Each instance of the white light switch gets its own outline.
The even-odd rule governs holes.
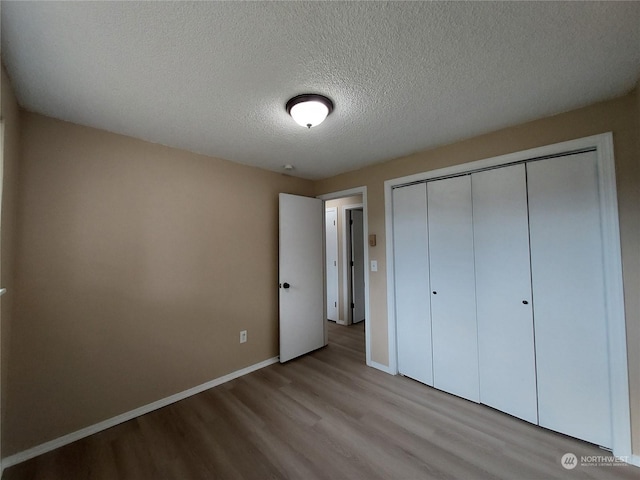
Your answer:
[[[378,268],[378,265],[376,260],[371,260],[371,271],[373,272],[377,272]]]

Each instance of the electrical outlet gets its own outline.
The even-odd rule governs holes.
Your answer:
[[[246,343],[247,341],[247,332],[248,331],[244,330],[240,332],[240,343]]]

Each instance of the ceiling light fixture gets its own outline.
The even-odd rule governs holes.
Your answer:
[[[294,97],[289,100],[286,105],[286,110],[299,125],[309,128],[314,127],[322,123],[325,119],[333,110],[333,102],[327,97],[317,94],[303,94]]]

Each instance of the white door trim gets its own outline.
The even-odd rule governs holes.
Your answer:
[[[367,186],[361,186],[345,190],[324,194],[317,197],[325,201],[362,194],[363,224],[363,233],[365,245],[364,251],[365,273],[365,277],[364,281],[365,285],[365,333],[366,365],[388,371],[385,366],[380,365],[371,361],[371,326],[369,281],[369,251],[367,239],[368,239],[368,218],[367,195]]]
[[[388,180],[384,182],[387,277],[387,288],[389,355],[390,362],[389,369],[392,374],[397,374],[397,358],[394,284],[392,218],[392,188],[396,186],[446,176],[460,174],[484,168],[503,165],[540,157],[549,156],[590,148],[596,148],[598,167],[602,230],[603,236],[605,290],[606,299],[611,399],[612,410],[613,450],[614,454],[620,456],[631,456],[630,406],[627,363],[626,332],[619,224],[612,132],[601,134],[531,149],[412,175]]]

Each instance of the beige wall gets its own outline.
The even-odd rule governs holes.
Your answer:
[[[19,154],[19,142],[20,112],[4,67],[1,67],[1,88],[0,113],[4,126],[4,136],[2,158],[2,201],[0,227],[0,286],[7,288],[7,292],[0,300],[0,351],[1,366],[0,371],[0,394],[1,429],[0,436],[3,443],[7,437],[4,432],[5,428],[7,392],[7,382],[9,370],[9,351],[10,329],[12,321],[12,312],[15,295],[15,263],[16,251],[17,189]],[[2,455],[7,450],[0,448]]]
[[[17,310],[11,338],[11,374],[8,386],[5,456],[12,454],[278,355],[277,288],[277,192],[312,194],[312,182],[178,150],[23,112],[21,127],[22,156],[21,171]],[[239,345],[239,331],[248,329],[248,343]]]
[[[356,195],[327,201],[324,207],[329,208],[333,207],[337,208],[337,216],[338,220],[337,224],[338,240],[338,286],[339,290],[338,309],[338,314],[341,321],[347,322],[349,316],[347,303],[344,292],[345,284],[347,281],[344,274],[344,262],[346,262],[344,251],[346,239],[346,234],[344,222],[344,218],[342,214],[342,207],[352,205],[362,204],[362,195]]]
[[[367,189],[369,233],[377,235],[377,247],[369,247],[369,259],[378,261],[378,271],[370,273],[371,348],[373,361],[388,365],[389,359],[387,325],[384,196],[383,184],[385,180],[454,165],[610,131],[614,133],[614,142],[624,278],[624,285],[629,353],[632,420],[635,453],[640,453],[640,294],[640,234],[639,223],[640,201],[640,167],[638,116],[638,95],[634,93],[620,98],[480,136],[316,182],[316,195],[366,185]]]

